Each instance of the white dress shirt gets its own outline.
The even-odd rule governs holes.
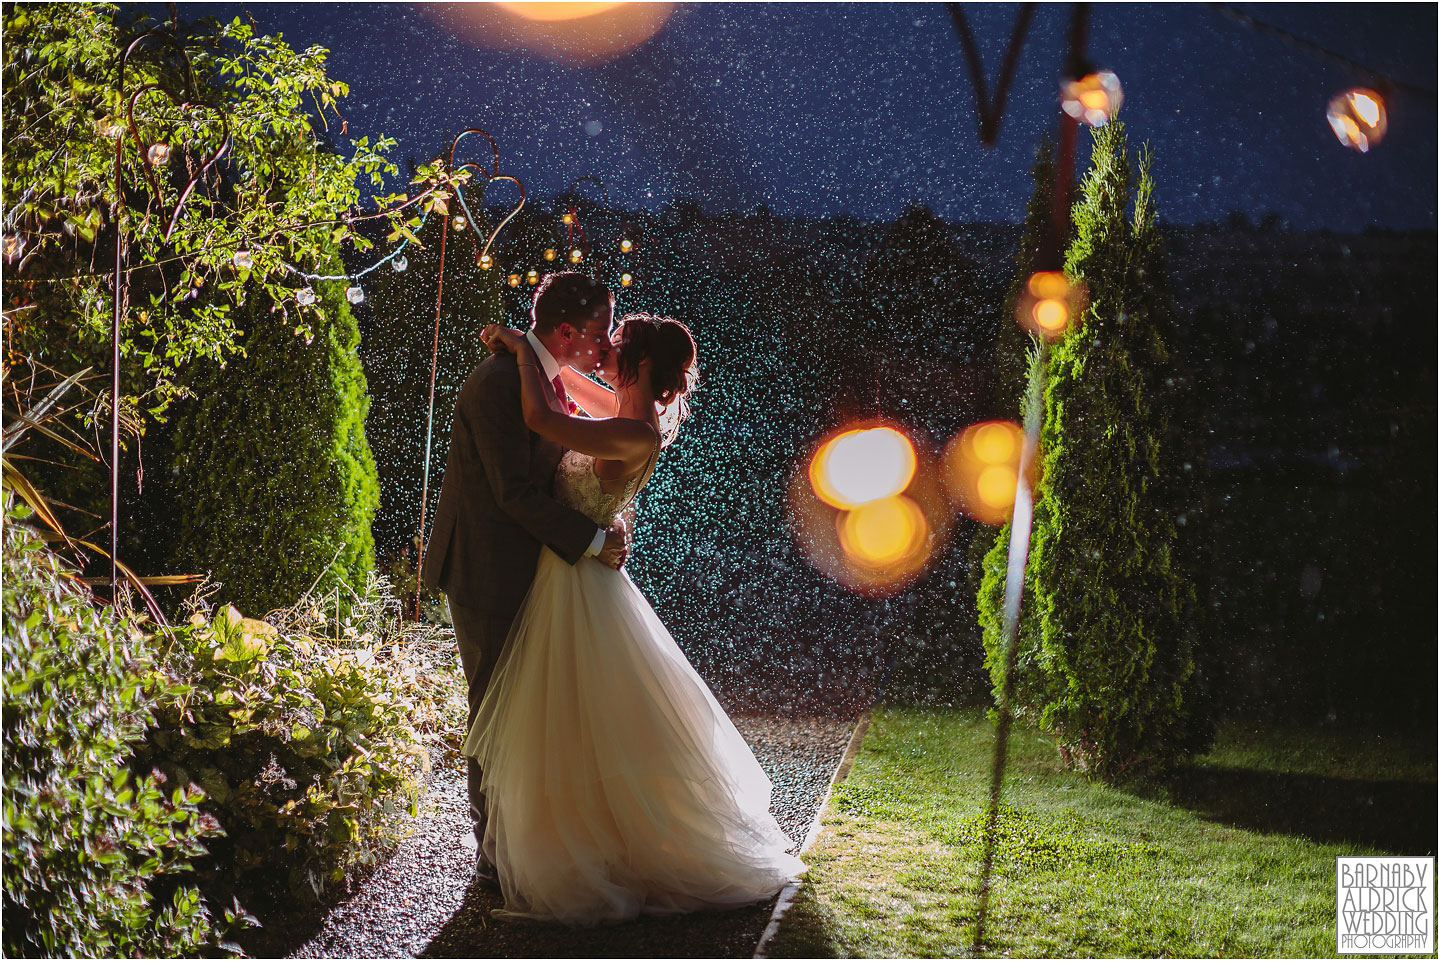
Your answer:
[[[548,349],[531,330],[526,332],[525,337],[535,353],[544,375],[544,380],[553,387],[553,380],[560,375],[560,366]],[[583,556],[597,556],[603,548],[606,534],[605,528],[597,528],[597,532],[590,545]]]

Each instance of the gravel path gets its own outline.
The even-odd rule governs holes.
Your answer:
[[[347,899],[331,908],[314,934],[292,951],[291,957],[751,957],[773,907],[773,901],[732,911],[640,919],[615,926],[587,930],[525,922],[501,922],[490,917],[488,910],[502,906],[499,895],[469,883],[475,854],[461,842],[469,830],[463,773],[458,763],[436,768],[414,827],[415,833]],[[735,722],[774,784],[772,811],[798,851],[849,738],[854,720],[806,717],[735,716]]]

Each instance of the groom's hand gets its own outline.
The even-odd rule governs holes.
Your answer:
[[[607,530],[603,547],[597,556],[600,561],[610,567],[617,570],[621,568],[628,556],[630,538],[627,530],[618,521],[616,525]]]

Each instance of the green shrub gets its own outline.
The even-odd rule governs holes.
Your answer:
[[[183,695],[159,707],[146,759],[178,781],[196,780],[206,791],[205,809],[218,819],[228,837],[212,847],[219,876],[261,915],[272,897],[313,899],[354,866],[373,863],[378,845],[393,837],[396,815],[417,807],[417,774],[430,764],[415,723],[426,716],[423,700],[442,685],[405,653],[415,642],[414,631],[396,621],[393,604],[372,604],[383,584],[371,574],[368,593],[350,601],[350,622],[328,622],[322,601],[311,599],[265,622],[244,617],[230,606],[209,617],[197,611],[186,625],[161,632],[169,649],[165,665],[190,685]],[[276,876],[288,882],[276,890]]]
[[[1171,428],[1183,386],[1166,342],[1174,312],[1163,286],[1163,267],[1153,205],[1149,152],[1141,157],[1138,184],[1133,180],[1123,124],[1113,123],[1095,133],[1091,165],[1073,212],[1076,231],[1066,262],[1066,274],[1087,284],[1090,302],[1076,330],[1049,350],[1045,368],[1041,461],[1021,623],[1014,708],[1057,735],[1067,761],[1106,780],[1161,767],[1208,746],[1214,730],[1195,668],[1199,618],[1195,589],[1175,520],[1200,498],[1181,465],[1186,457]],[[1009,536],[1005,531],[987,556],[979,603],[989,666],[997,693],[1004,679],[1003,595]]]
[[[133,753],[151,722],[154,702],[176,697],[182,689],[153,670],[148,639],[134,622],[100,610],[24,523],[28,508],[9,510],[3,536],[4,815],[4,952],[10,956],[172,956],[218,946],[213,919],[194,885],[180,882],[205,850],[202,839],[220,833],[215,819],[199,810],[203,794],[193,783],[135,766]]]
[[[179,512],[178,570],[210,572],[223,585],[219,599],[258,614],[288,607],[313,587],[322,595],[345,585],[341,598],[364,583],[375,562],[371,524],[378,502],[377,469],[363,430],[368,406],[365,377],[357,355],[359,332],[340,284],[321,284],[318,289],[327,307],[310,341],[297,339],[291,323],[270,310],[267,299],[258,297],[247,310],[243,343],[246,355],[195,379],[196,398],[179,406],[174,433],[173,501]]]

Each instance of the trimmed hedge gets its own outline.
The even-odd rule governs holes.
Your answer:
[[[359,332],[340,283],[316,285],[326,308],[310,339],[302,339],[267,298],[257,296],[245,310],[244,356],[212,370],[190,384],[197,397],[181,405],[175,420],[169,499],[179,514],[179,542],[173,569],[207,571],[222,584],[219,600],[259,615],[289,607],[312,588],[321,595],[337,591],[343,605],[374,569],[375,555],[371,525],[379,500],[377,470],[364,430],[369,403],[365,377],[358,356]],[[326,269],[341,270],[337,257]]]

